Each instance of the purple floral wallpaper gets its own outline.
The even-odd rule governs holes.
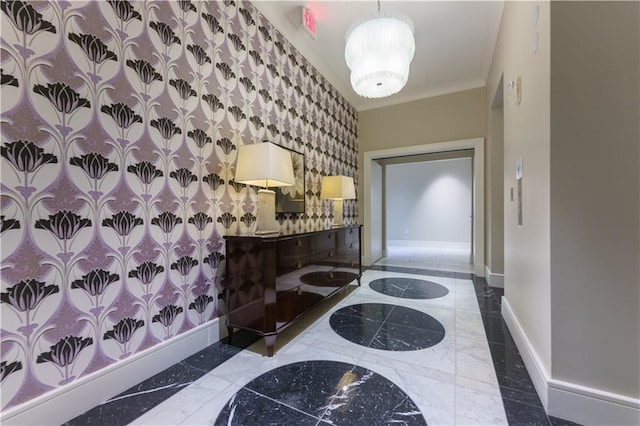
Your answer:
[[[330,225],[330,204],[319,198],[322,175],[357,175],[356,110],[246,1],[39,1],[1,0],[1,193],[0,197],[1,267],[1,353],[2,409],[15,406],[138,353],[217,317],[216,269],[225,256],[222,235],[249,230],[255,222],[257,189],[233,182],[238,145],[270,140],[305,155],[305,214],[279,214],[282,229],[301,231]],[[346,223],[354,223],[357,216],[355,201],[345,202]]]

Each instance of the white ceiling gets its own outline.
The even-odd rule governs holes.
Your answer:
[[[392,10],[404,13],[413,20],[415,27],[416,50],[407,84],[398,94],[383,99],[369,99],[358,96],[351,87],[349,70],[344,60],[345,33],[352,22],[377,11],[377,2],[369,0],[350,1],[304,0],[287,0],[283,1],[259,0],[253,3],[259,10],[345,97],[358,110],[370,109],[484,86],[492,58],[503,9],[503,1],[410,1],[388,0],[381,2],[381,10]],[[315,13],[317,36],[314,40],[301,25],[301,6],[309,8]]]

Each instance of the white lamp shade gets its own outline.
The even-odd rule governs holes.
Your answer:
[[[258,144],[243,145],[238,148],[238,154],[235,177],[236,182],[257,186],[265,188],[283,186],[291,186],[295,183],[291,157],[290,153],[283,148],[270,142],[256,143]]]
[[[346,34],[345,60],[351,72],[351,83],[353,88],[359,95],[369,98],[379,98],[389,96],[398,92],[404,87],[408,78],[410,65],[415,52],[415,42],[413,34],[413,24],[409,18],[400,13],[382,11],[353,24]]]
[[[321,198],[341,200],[346,199],[356,199],[353,179],[352,177],[342,176],[326,176],[322,178]]]

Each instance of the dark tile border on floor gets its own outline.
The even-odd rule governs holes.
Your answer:
[[[416,268],[411,268],[394,266],[376,265],[372,265],[368,267],[363,267],[363,271],[366,270],[372,270],[390,272],[406,273],[420,275],[442,277],[456,278],[461,279],[471,279],[475,275],[468,273],[457,272],[449,271],[433,270]]]
[[[490,349],[493,362],[499,384],[504,407],[509,425],[579,426],[579,424],[547,415],[535,389],[524,363],[506,324],[501,316],[501,301],[505,291],[500,288],[490,287],[484,278],[473,275],[472,279]]]
[[[150,378],[132,387],[118,395],[63,424],[67,426],[98,425],[127,425],[215,368],[258,340],[259,336],[243,331],[238,331],[234,334],[233,345],[229,345],[226,338],[213,344]]]

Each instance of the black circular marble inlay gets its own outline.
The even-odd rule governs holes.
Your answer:
[[[365,303],[347,306],[334,312],[330,318],[330,325],[335,332],[342,337],[356,344],[376,349],[394,351],[408,351],[429,348],[441,342],[445,336],[445,329],[439,321],[427,314],[417,310],[397,305],[374,303]]]
[[[215,425],[330,425],[397,424],[412,425],[427,425],[419,409],[405,392],[383,376],[359,366],[335,361],[305,361],[282,366],[263,374],[250,382],[237,392],[227,403],[215,421]]]
[[[332,287],[341,285],[349,279],[353,280],[357,279],[358,275],[354,273],[343,271],[313,271],[315,272],[310,272],[303,275],[299,278],[302,283],[310,285]]]
[[[372,289],[380,293],[391,296],[410,299],[433,299],[445,296],[450,292],[447,288],[434,282],[418,279],[410,278],[392,277],[390,278],[384,278],[371,281],[369,285]]]

